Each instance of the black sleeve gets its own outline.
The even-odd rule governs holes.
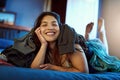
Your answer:
[[[36,52],[35,51],[30,53],[26,55],[20,52],[13,48],[11,47],[13,46],[11,46],[7,48],[0,54],[4,54],[6,56],[7,60],[7,62],[13,64],[14,66],[21,67],[30,67],[31,64],[36,54]]]

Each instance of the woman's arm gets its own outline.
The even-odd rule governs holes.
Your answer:
[[[42,70],[54,70],[58,71],[71,72],[83,72],[73,67],[66,67],[58,66],[50,64],[42,64],[42,66],[41,64],[39,68]],[[84,72],[87,73],[89,72]]]
[[[66,67],[58,66],[50,64],[46,64],[40,65],[40,69],[48,69],[52,70],[63,71],[76,72],[80,72],[89,73],[88,66],[88,65],[85,54],[83,50],[80,45],[75,44],[77,45],[74,46],[78,49],[72,54],[70,54],[70,59],[72,66],[70,67]]]
[[[40,28],[37,28],[35,31],[36,34],[41,44],[41,46],[38,52],[31,65],[31,68],[39,68],[40,64],[43,64],[45,59],[45,57],[47,46],[47,42],[41,34]]]
[[[79,44],[75,44],[75,47],[78,49],[72,54],[71,54],[70,58],[73,68],[81,72],[89,73],[88,64],[85,54],[82,48]]]
[[[41,45],[41,47],[33,61],[31,65],[31,68],[39,68],[40,64],[43,64],[45,59],[45,55],[47,47],[47,45],[43,44],[45,45]]]

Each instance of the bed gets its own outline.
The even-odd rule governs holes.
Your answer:
[[[4,65],[0,66],[0,80],[120,80],[120,73],[116,72],[106,72],[91,74],[76,72],[62,72],[58,71],[46,70],[40,70],[27,68],[23,68],[10,66],[2,66]]]
[[[120,72],[107,72],[91,73],[89,74],[77,72],[64,72],[49,70],[42,70],[27,68],[17,67],[13,66],[6,62],[2,61],[0,61],[0,80],[120,80]],[[7,47],[13,44],[13,42],[12,38],[7,39],[1,38],[0,39],[0,49],[3,50]],[[0,23],[0,28],[10,30],[16,30],[17,32],[17,37],[19,32],[20,34],[20,31],[27,31],[27,32],[31,29],[22,28],[21,30],[20,26],[18,29],[18,26],[16,27],[17,26],[5,27],[9,25],[1,25]]]

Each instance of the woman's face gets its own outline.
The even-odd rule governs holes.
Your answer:
[[[60,33],[60,30],[59,25],[56,19],[57,18],[55,18],[52,16],[46,15],[48,16],[43,17],[42,21],[41,22],[40,28],[42,36],[46,39],[46,41],[50,42],[54,42],[58,37]]]

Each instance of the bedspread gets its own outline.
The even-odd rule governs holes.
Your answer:
[[[120,73],[118,72],[107,72],[99,73],[91,74],[76,72],[62,72],[58,71],[46,70],[40,70],[36,69],[24,68],[9,66],[5,66],[1,65],[0,68],[0,80],[120,80]]]

